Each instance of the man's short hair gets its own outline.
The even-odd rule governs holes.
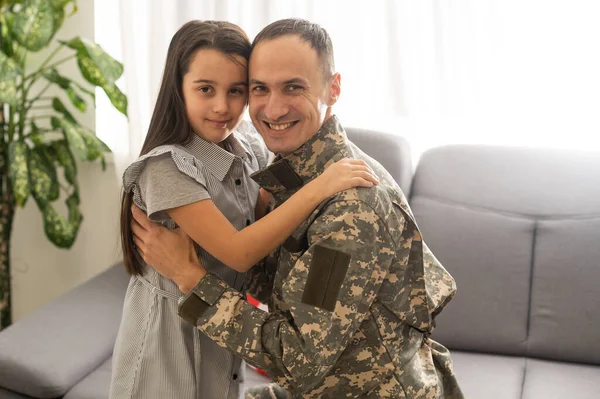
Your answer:
[[[330,37],[326,30],[319,25],[303,19],[293,18],[289,18],[276,21],[268,25],[259,32],[252,43],[252,50],[262,41],[269,40],[288,35],[296,35],[310,44],[312,48],[316,50],[322,68],[324,80],[331,77],[335,71],[333,45]]]

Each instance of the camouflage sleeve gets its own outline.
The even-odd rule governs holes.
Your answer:
[[[369,206],[359,201],[339,201],[330,203],[311,225],[307,233],[309,248],[303,253],[282,255],[289,256],[293,266],[283,282],[281,295],[277,295],[277,311],[270,313],[263,312],[244,301],[241,295],[212,274],[207,275],[194,290],[202,303],[202,313],[192,321],[203,332],[221,346],[244,358],[247,362],[268,372],[284,388],[298,392],[306,391],[322,381],[348,344],[351,337],[365,318],[394,257],[392,241],[381,220]]]
[[[246,292],[257,300],[262,303],[267,304],[271,296],[277,265],[278,249],[250,269],[246,274],[245,282]]]

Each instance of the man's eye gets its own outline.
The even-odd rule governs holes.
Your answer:
[[[302,87],[297,85],[289,85],[286,87],[286,91],[289,92],[294,92],[302,89]]]
[[[208,93],[212,92],[212,88],[209,86],[203,86],[198,89],[198,90],[203,93]]]
[[[266,91],[266,88],[263,86],[253,86],[252,88],[252,92],[258,93]]]

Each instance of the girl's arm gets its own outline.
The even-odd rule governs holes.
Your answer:
[[[323,200],[338,192],[358,186],[371,187],[379,181],[363,160],[343,159],[326,169],[322,175],[307,184],[281,205],[258,221],[240,231],[236,229],[218,209],[211,200],[204,200],[165,211],[179,226],[179,227],[206,251],[226,265],[239,272],[245,272],[283,243]]]

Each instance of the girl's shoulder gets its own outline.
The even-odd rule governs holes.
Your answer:
[[[161,165],[171,168],[175,167],[182,173],[192,178],[201,184],[206,185],[205,179],[199,167],[199,162],[184,146],[178,145],[162,145],[139,157],[138,159],[128,166],[123,175],[123,186],[126,192],[130,191],[134,185],[136,185],[144,171],[150,163],[160,168]]]
[[[272,155],[266,146],[261,136],[251,122],[245,120],[240,123],[235,132],[236,137],[246,148],[249,151],[256,157],[260,168],[265,168],[272,157]]]

